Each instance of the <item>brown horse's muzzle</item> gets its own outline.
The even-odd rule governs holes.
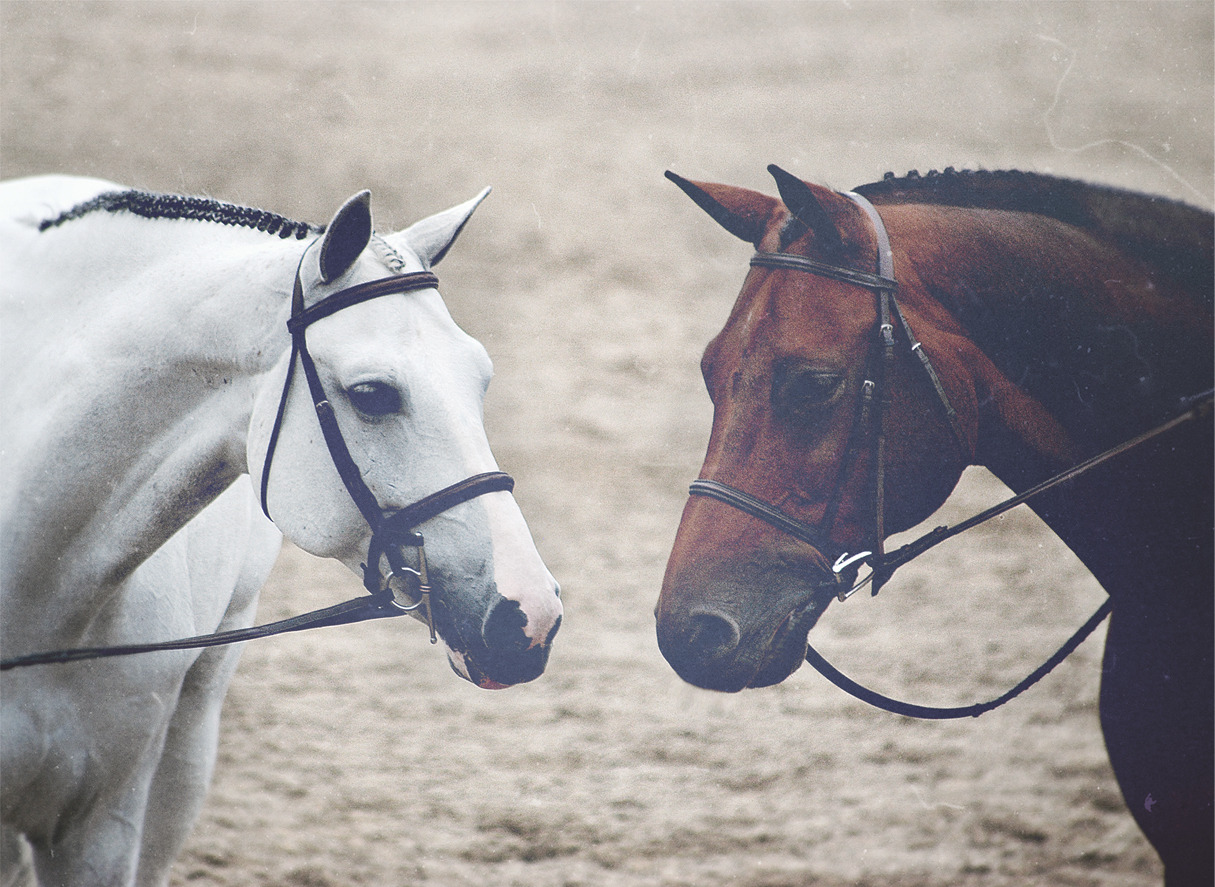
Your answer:
[[[808,565],[803,556],[793,560],[775,552],[755,558],[733,558],[726,560],[696,560],[681,565],[673,553],[656,611],[658,644],[666,660],[684,680],[700,687],[728,692],[780,683],[804,662],[807,635],[835,593],[836,585],[829,571]]]

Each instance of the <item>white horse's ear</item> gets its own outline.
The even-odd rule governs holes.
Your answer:
[[[367,246],[372,235],[372,223],[370,205],[371,191],[365,190],[350,197],[337,212],[328,226],[321,246],[320,259],[320,270],[321,280],[326,283],[333,281],[347,271]]]
[[[425,267],[431,267],[439,263],[460,234],[473,212],[490,192],[492,188],[486,187],[477,196],[459,205],[426,218],[387,238],[390,243],[403,245],[419,257]]]

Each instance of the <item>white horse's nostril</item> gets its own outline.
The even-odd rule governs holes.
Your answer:
[[[522,652],[532,646],[533,642],[526,632],[528,619],[518,602],[504,598],[494,605],[486,617],[482,630],[482,635],[487,648],[498,653]]]

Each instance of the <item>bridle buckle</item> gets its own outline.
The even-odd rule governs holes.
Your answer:
[[[420,612],[428,626],[431,644],[438,643],[431,602],[431,587],[429,583],[427,563],[424,546],[421,541],[420,534],[413,534],[419,537],[416,545],[410,544],[418,551],[418,570],[404,565],[390,565],[390,570],[384,581],[382,590],[390,595],[389,604],[399,610],[406,613]]]

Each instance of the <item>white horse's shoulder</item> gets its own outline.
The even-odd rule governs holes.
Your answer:
[[[102,179],[62,175],[41,175],[0,182],[0,218],[35,226],[103,193],[119,190],[123,190],[123,186]]]

